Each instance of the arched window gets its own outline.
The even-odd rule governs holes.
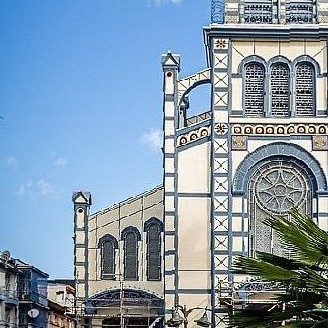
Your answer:
[[[163,231],[162,222],[155,218],[150,218],[145,224],[145,230],[147,233],[147,280],[161,280],[161,232]]]
[[[313,23],[315,19],[314,6],[313,0],[303,0],[299,1],[291,0],[287,0],[286,3],[286,23]]]
[[[245,116],[264,116],[264,77],[265,79],[264,69],[263,65],[255,62],[252,62],[245,65],[244,74],[244,110]]]
[[[315,79],[315,73],[313,65],[306,62],[304,62],[297,65],[296,68],[295,94],[296,116],[310,116],[314,115],[314,101]]]
[[[279,255],[284,255],[287,251],[281,247],[273,230],[262,222],[271,215],[278,215],[287,216],[290,208],[294,207],[298,208],[302,212],[310,215],[312,210],[311,204],[313,191],[310,177],[310,173],[298,164],[282,158],[273,158],[258,166],[254,173],[248,186],[249,198],[250,227],[249,234],[249,256],[255,256],[255,251],[262,251]]]
[[[271,68],[270,80],[271,102],[271,116],[286,117],[290,116],[290,86],[289,79],[290,75],[289,73],[289,69],[287,65],[283,63],[274,63]]]
[[[99,239],[98,247],[101,249],[101,275],[102,279],[115,279],[115,251],[118,247],[118,243],[116,239],[112,236],[108,234]]]
[[[141,239],[139,231],[133,227],[127,227],[122,232],[122,238],[124,242],[124,280],[138,280],[138,241]]]

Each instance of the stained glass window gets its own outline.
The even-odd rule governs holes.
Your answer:
[[[272,64],[270,80],[271,98],[271,112],[272,116],[276,116],[285,117],[290,115],[290,98],[289,69],[287,65],[283,63],[277,63],[273,65]]]
[[[245,66],[244,87],[244,108],[245,116],[264,116],[264,68],[261,64],[253,62],[248,64]]]
[[[297,116],[309,116],[314,115],[314,89],[315,79],[314,68],[311,64],[307,63],[300,63],[296,68],[296,80],[295,87],[296,113]]]

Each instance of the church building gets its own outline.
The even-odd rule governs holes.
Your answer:
[[[240,255],[255,256],[257,250],[283,255],[285,251],[279,244],[271,229],[262,223],[271,214],[287,216],[290,208],[295,207],[307,214],[325,231],[328,227],[328,188],[327,48],[328,34],[328,0],[225,0],[212,0],[212,12],[211,23],[203,29],[207,66],[190,76],[180,76],[180,55],[168,52],[161,57],[163,73],[163,184],[91,215],[91,194],[81,191],[73,193],[75,245],[76,313],[78,327],[133,327],[196,326],[226,327],[227,308],[252,299],[255,283],[257,291],[265,287],[259,282],[231,273],[234,257]],[[189,93],[205,84],[210,87],[210,109],[195,116],[189,114]]]

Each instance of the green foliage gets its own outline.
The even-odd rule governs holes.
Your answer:
[[[282,244],[288,252],[288,258],[262,252],[257,252],[257,258],[239,257],[234,261],[234,272],[258,277],[265,281],[275,283],[282,287],[284,291],[279,297],[275,310],[270,312],[256,313],[244,310],[236,313],[232,316],[232,327],[247,327],[251,328],[270,327],[280,327],[283,322],[283,327],[310,327],[315,328],[328,327],[328,313],[325,309],[328,304],[328,234],[317,226],[315,222],[307,216],[302,214],[296,209],[291,209],[289,218],[281,217],[270,217],[264,223],[271,227],[275,232]]]

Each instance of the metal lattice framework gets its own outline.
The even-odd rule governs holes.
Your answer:
[[[246,116],[263,116],[264,112],[264,68],[261,64],[257,63],[248,63],[245,68],[244,93],[244,108]]]
[[[314,114],[314,68],[311,64],[307,63],[302,63],[297,66],[296,71],[296,113],[299,116],[309,116]]]
[[[314,19],[314,8],[313,1],[287,1],[286,4],[286,22],[289,23],[312,23]]]
[[[245,1],[244,10],[244,18],[246,23],[272,23],[273,15],[273,10],[272,1],[270,0],[266,0],[262,1]]]
[[[271,78],[270,82],[271,88],[271,112],[272,116],[276,116],[285,117],[290,115],[289,107],[290,103],[289,98],[290,100],[289,69],[285,64],[281,63],[277,63],[272,66],[271,73]]]

